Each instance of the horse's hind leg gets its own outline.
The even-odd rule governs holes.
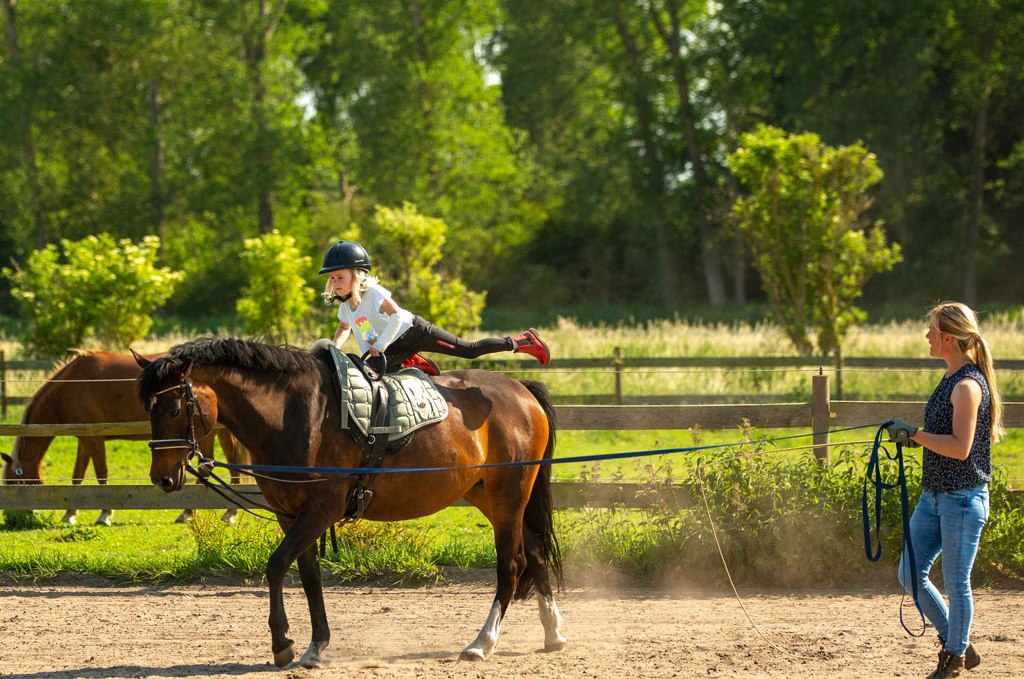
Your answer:
[[[561,651],[567,642],[561,631],[562,618],[555,601],[548,571],[548,567],[540,537],[528,526],[524,526],[524,541],[528,571],[534,581],[540,617],[545,633],[545,651]]]
[[[497,557],[497,591],[487,618],[476,639],[460,653],[460,660],[484,660],[491,654],[497,645],[502,620],[515,592],[518,575],[526,565],[522,549],[522,526],[521,517],[496,523],[493,519]]]

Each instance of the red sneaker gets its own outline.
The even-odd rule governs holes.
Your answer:
[[[539,337],[535,329],[530,328],[514,340],[515,346],[514,353],[526,353],[536,358],[542,366],[548,365],[550,358],[550,352],[547,346]]]
[[[428,375],[435,376],[439,376],[441,372],[438,366],[432,361],[417,354],[413,355],[401,363],[401,368],[416,368]]]

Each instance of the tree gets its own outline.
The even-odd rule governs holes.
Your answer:
[[[415,206],[407,203],[400,209],[378,207],[374,218],[373,255],[377,268],[401,305],[429,319],[437,325],[457,334],[480,327],[480,316],[486,294],[471,291],[461,280],[439,273],[436,269],[441,262],[448,228],[442,220],[419,214]]]
[[[1,273],[12,281],[12,294],[21,304],[23,316],[29,320],[29,335],[25,341],[30,353],[42,356],[56,356],[81,345],[90,335],[104,346],[123,351],[133,342],[145,336],[151,326],[153,312],[169,298],[185,274],[155,265],[161,243],[156,236],[148,236],[138,245],[127,239],[117,241],[106,233],[76,241],[62,240],[59,249],[52,244],[34,252],[29,258],[26,268],[4,268]]]
[[[249,278],[236,307],[247,332],[264,336],[270,341],[285,342],[300,328],[311,308],[309,289],[304,276],[312,267],[311,257],[301,255],[294,238],[274,230],[270,233],[244,240],[243,262]]]
[[[887,245],[881,220],[871,222],[866,214],[872,202],[868,190],[883,178],[874,156],[859,144],[835,148],[825,145],[815,133],[788,134],[777,128],[760,125],[756,131],[741,136],[741,147],[727,158],[732,172],[748,193],[735,200],[733,215],[750,248],[765,291],[777,319],[801,355],[810,355],[815,348],[810,329],[815,329],[819,355],[841,357],[841,346],[850,326],[865,319],[865,313],[854,305],[870,275],[889,270],[903,258],[898,244]]]

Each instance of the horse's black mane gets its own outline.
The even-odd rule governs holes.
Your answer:
[[[266,372],[294,376],[316,369],[316,360],[310,353],[292,346],[274,346],[255,341],[235,338],[201,337],[173,347],[167,357],[155,360],[142,374],[138,388],[140,397],[152,393],[183,359],[189,359],[196,365],[216,365],[248,371]]]
[[[286,373],[291,375],[303,373],[316,368],[315,359],[306,351],[289,345],[279,346],[269,345],[257,341],[234,338],[201,337],[171,348],[169,353],[171,357],[192,359],[196,365],[218,365],[245,369]]]

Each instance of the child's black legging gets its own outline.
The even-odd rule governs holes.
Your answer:
[[[415,316],[412,327],[395,340],[385,351],[389,371],[397,369],[402,362],[418,352],[431,352],[469,359],[474,359],[486,354],[515,350],[515,343],[511,337],[500,338],[496,337],[489,337],[472,342],[468,342],[450,333],[435,326],[419,316]]]

